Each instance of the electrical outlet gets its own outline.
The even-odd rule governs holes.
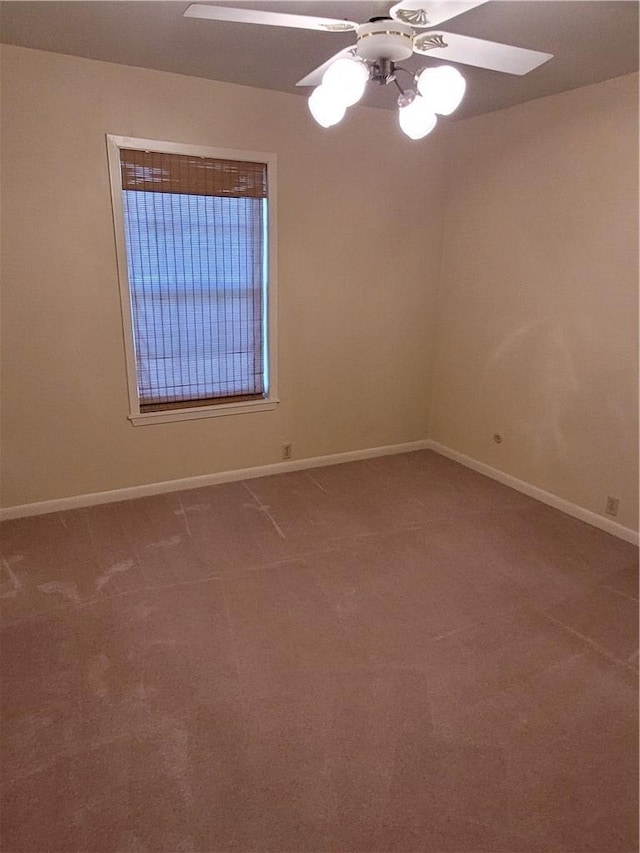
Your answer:
[[[619,507],[619,499],[611,496],[608,496],[606,500],[605,509],[605,513],[611,516],[617,516]]]
[[[290,460],[292,457],[292,444],[288,443],[282,445],[281,454],[283,460]]]

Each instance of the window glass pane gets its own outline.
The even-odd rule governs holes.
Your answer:
[[[141,405],[164,402],[199,401],[246,395],[264,395],[263,291],[265,284],[265,234],[266,198],[229,197],[126,190],[122,191],[128,271],[135,343],[139,398]]]

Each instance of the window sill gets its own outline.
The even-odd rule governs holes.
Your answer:
[[[129,415],[129,419],[133,425],[137,426],[214,417],[227,416],[251,412],[266,411],[274,411],[280,401],[276,399],[269,399],[240,403],[232,403],[209,406],[143,413],[136,413]]]

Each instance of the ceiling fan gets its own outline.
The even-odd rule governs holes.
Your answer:
[[[359,100],[368,81],[373,80],[382,85],[395,84],[399,90],[400,124],[405,133],[413,138],[421,138],[435,126],[437,113],[448,115],[458,106],[464,93],[464,80],[456,68],[440,66],[422,69],[414,77],[415,89],[403,89],[397,79],[397,71],[412,73],[396,64],[416,54],[515,75],[525,75],[552,58],[551,54],[442,31],[437,25],[483,4],[489,0],[402,0],[390,8],[388,17],[376,17],[363,24],[348,20],[200,4],[193,4],[185,11],[184,16],[210,20],[297,28],[338,33],[355,32],[357,43],[343,49],[298,81],[297,86],[316,86],[309,100],[311,112],[319,123],[327,127],[340,121],[347,107]]]

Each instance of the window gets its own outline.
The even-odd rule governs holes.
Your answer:
[[[130,401],[130,420],[138,424],[273,408],[276,403],[272,352],[274,344],[274,258],[275,158],[271,155],[213,149],[110,136],[108,142]]]

